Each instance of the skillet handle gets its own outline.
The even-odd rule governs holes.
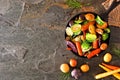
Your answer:
[[[116,1],[118,0],[114,0],[109,8],[106,12],[101,14],[101,16],[106,20],[104,21],[108,21],[108,15],[114,8],[120,4],[120,0]]]

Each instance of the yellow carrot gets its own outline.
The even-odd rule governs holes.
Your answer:
[[[95,76],[95,79],[100,79],[106,77],[115,73],[116,73],[120,72],[120,68],[118,69],[107,72],[98,74]]]
[[[99,67],[100,67],[106,71],[108,71],[106,72],[112,71],[112,70],[100,64],[99,63]],[[118,73],[114,73],[113,76],[117,78],[119,80],[120,80],[120,74]]]

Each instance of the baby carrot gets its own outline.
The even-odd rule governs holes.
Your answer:
[[[81,29],[82,31],[86,31],[89,27],[89,23],[85,23],[87,24],[82,25]]]
[[[90,52],[87,56],[88,60],[89,59],[98,54],[102,51],[101,50],[99,47],[98,49],[96,49]]]
[[[95,21],[91,21],[87,23],[83,25],[82,24],[81,30],[84,31],[88,30],[89,26],[90,25],[94,25],[95,23]]]
[[[97,39],[93,41],[92,45],[94,49],[97,49],[98,47],[98,39]]]
[[[83,31],[83,35],[84,41],[86,38],[86,33],[87,32]]]
[[[100,67],[106,71],[108,71],[106,72],[112,71],[112,70],[100,64],[99,63],[99,67]],[[119,80],[120,80],[120,74],[118,73],[114,73],[113,76],[117,78]]]
[[[114,70],[120,68],[120,67],[115,66],[103,63],[101,64],[108,68]]]
[[[83,54],[82,55],[82,50],[80,42],[76,41],[75,43],[78,53],[78,55],[82,56]]]

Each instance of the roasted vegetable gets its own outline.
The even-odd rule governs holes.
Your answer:
[[[102,36],[100,35],[98,35],[98,43],[100,47],[102,43]]]
[[[79,35],[81,32],[81,25],[79,24],[75,24],[71,26],[72,31],[74,35]]]
[[[87,33],[86,35],[86,39],[88,42],[92,42],[98,37],[94,34]]]
[[[103,33],[102,36],[102,40],[104,41],[108,39],[109,35],[108,33]]]
[[[93,14],[89,13],[85,15],[86,20],[90,21],[94,21],[95,20],[95,16]]]
[[[98,43],[98,39],[97,39],[93,41],[92,46],[93,49],[97,49],[99,44]]]
[[[89,43],[86,41],[84,41],[81,46],[83,52],[89,51],[91,48],[90,43]]]
[[[77,53],[77,50],[75,46],[72,42],[68,41],[66,41],[67,46],[69,46],[72,50],[73,52]]]
[[[73,33],[70,27],[67,27],[66,29],[66,33],[68,36],[72,36],[73,34]]]
[[[100,17],[101,16],[97,16],[95,20],[96,20],[97,24],[101,26],[105,23],[104,22]]]
[[[96,49],[90,52],[87,56],[88,60],[89,59],[93,57],[101,52],[101,49],[99,48],[97,49]]]
[[[79,24],[83,22],[83,20],[78,20],[80,19],[73,21],[77,24]]]
[[[95,34],[96,33],[95,30],[95,26],[93,25],[89,25],[89,31],[91,34]]]
[[[82,37],[78,36],[74,38],[74,42],[75,41],[81,42],[81,38]]]
[[[102,35],[103,34],[103,30],[99,28],[97,28],[96,31],[97,33]]]
[[[91,22],[85,21],[81,28],[82,31],[84,31],[88,30],[89,26],[90,25],[94,25],[95,23],[95,21],[89,21]]]
[[[103,30],[107,33],[110,33],[110,31],[111,33],[110,28],[106,28]]]
[[[68,25],[71,27],[74,23],[74,21],[72,20],[70,21],[69,21]]]
[[[73,32],[77,32],[81,30],[81,25],[79,24],[75,24],[71,26],[71,28]]]
[[[101,51],[102,50],[106,50],[108,46],[107,43],[102,43],[100,46]]]
[[[107,28],[107,22],[103,21],[100,17],[101,16],[97,16],[96,19],[95,19],[97,23],[97,27],[103,29]]]
[[[102,25],[96,24],[97,27],[101,29],[103,29],[107,28],[107,22],[103,22],[105,23]]]
[[[81,43],[77,41],[76,40],[75,44],[77,48],[78,54],[80,56],[82,56],[83,55],[81,45]]]

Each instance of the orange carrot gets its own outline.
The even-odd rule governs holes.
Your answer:
[[[82,31],[86,31],[88,29],[89,25],[89,23],[82,25],[81,29]]]
[[[115,66],[103,63],[102,64],[102,65],[110,69],[114,70],[120,68],[120,67]]]
[[[94,25],[95,23],[95,21],[91,21],[87,23],[83,25],[82,25],[81,29],[82,31],[86,31],[89,27],[89,25]]]
[[[83,54],[82,55],[82,50],[80,42],[76,41],[75,43],[78,53],[78,55],[82,56]]]
[[[83,31],[83,35],[84,41],[86,38],[86,33],[87,32]]]
[[[89,25],[94,25],[95,23],[95,21],[91,21],[90,20]]]
[[[103,29],[107,28],[108,25],[107,22],[103,22],[105,23],[102,25],[97,24],[97,27],[101,29]]]
[[[73,50],[69,47],[67,47],[66,50]]]
[[[98,39],[95,39],[97,40],[93,41],[92,45],[94,49],[97,49],[98,47]]]
[[[87,56],[88,60],[89,59],[98,54],[102,51],[101,50],[99,47],[98,49],[96,49],[90,52]]]

